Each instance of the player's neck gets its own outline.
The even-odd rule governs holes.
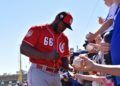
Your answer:
[[[58,29],[58,25],[53,23],[51,24],[52,28],[56,34],[62,34],[57,31]]]

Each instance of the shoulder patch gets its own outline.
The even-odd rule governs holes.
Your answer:
[[[28,31],[28,33],[26,35],[26,37],[30,37],[33,33],[33,30],[32,30]]]

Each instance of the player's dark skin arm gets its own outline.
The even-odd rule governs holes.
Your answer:
[[[50,53],[46,52],[40,52],[36,49],[33,47],[29,45],[25,42],[23,41],[20,47],[20,52],[25,55],[34,59],[41,59],[52,60],[56,58],[54,58],[55,56],[55,52]]]
[[[68,58],[64,57],[63,59],[62,57],[62,67],[67,70],[72,71],[73,71],[73,69],[69,67],[69,63]]]

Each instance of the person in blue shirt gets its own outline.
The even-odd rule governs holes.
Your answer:
[[[117,13],[116,16],[114,23],[114,29],[111,42],[111,49],[112,61],[113,65],[120,65],[120,5]],[[116,86],[120,86],[120,76],[116,76]],[[119,4],[120,2],[120,0],[114,0],[119,2],[116,3]]]

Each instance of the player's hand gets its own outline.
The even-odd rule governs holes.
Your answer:
[[[90,32],[86,35],[86,39],[89,41],[91,41],[95,40],[95,34],[94,34]]]

